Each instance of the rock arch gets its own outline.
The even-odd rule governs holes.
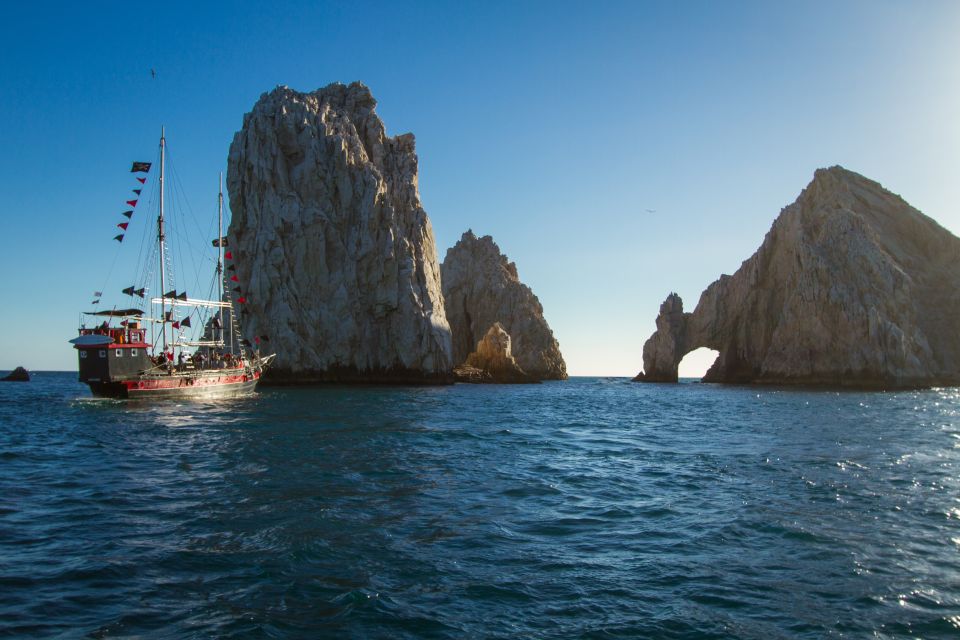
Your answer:
[[[643,348],[644,371],[635,379],[656,382],[677,382],[680,359],[698,346],[718,350],[719,356],[703,378],[706,382],[818,385],[893,388],[960,384],[960,336],[952,325],[960,310],[960,239],[877,183],[839,167],[819,170],[798,199],[779,214],[758,250],[732,275],[722,275],[705,289],[692,313],[684,313],[682,299],[672,292],[660,307],[656,330]]]
[[[704,347],[717,351],[718,355],[714,364],[704,377],[704,381],[723,358],[719,346],[704,339],[698,323],[692,322],[693,314],[683,311],[683,301],[678,294],[671,292],[661,306],[656,322],[657,331],[646,341],[643,350],[643,370],[634,380],[649,382],[677,382],[679,377],[679,365],[685,356],[699,348]]]

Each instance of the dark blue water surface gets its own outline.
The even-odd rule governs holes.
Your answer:
[[[232,404],[140,404],[92,399],[73,373],[39,374],[29,384],[0,383],[0,635],[33,637],[642,638],[960,637],[960,394],[956,389],[893,393],[797,391],[692,384],[639,386],[622,379],[584,379],[530,386],[457,386],[438,388],[339,387],[272,390]]]

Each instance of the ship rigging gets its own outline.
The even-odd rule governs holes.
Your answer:
[[[149,298],[151,309],[159,307],[159,316],[143,308],[144,302],[135,307],[84,312],[78,336],[70,341],[78,353],[80,381],[88,384],[94,396],[122,398],[223,398],[253,393],[273,355],[260,356],[260,336],[255,346],[242,337],[235,305],[247,301],[241,294],[234,301],[232,293],[241,291],[239,287],[226,287],[225,259],[232,259],[223,230],[223,198],[221,173],[217,207],[218,235],[213,244],[217,249],[214,292],[215,299],[192,298],[172,287],[172,262],[169,255],[165,214],[166,132],[161,131],[159,151],[158,208],[155,234],[156,262],[150,256],[144,263],[143,284],[126,287],[120,292],[145,302],[153,264],[158,266],[159,294]],[[117,225],[122,232],[114,237],[122,246],[142,190],[133,189],[138,198],[126,201],[130,209],[122,213],[127,220]],[[131,173],[149,173],[152,163],[134,161]],[[146,175],[135,179],[143,186],[146,182]],[[98,291],[93,304],[99,304],[102,293]],[[95,326],[87,327],[88,318],[94,318]],[[235,272],[230,281],[239,282]],[[198,319],[196,328],[190,318]],[[151,328],[149,339],[146,326]]]

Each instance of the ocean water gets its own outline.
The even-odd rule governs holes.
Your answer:
[[[692,384],[639,386],[622,379],[587,378],[532,386],[352,387],[271,390],[232,404],[150,404],[93,400],[72,373],[38,373],[29,384],[0,383],[0,637],[296,638],[960,638],[960,391],[953,389],[889,393],[808,391]]]

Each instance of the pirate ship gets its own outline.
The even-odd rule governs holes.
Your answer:
[[[94,396],[116,398],[141,398],[208,399],[234,397],[253,393],[273,356],[260,356],[261,335],[256,338],[256,347],[242,336],[234,305],[246,302],[238,285],[225,287],[226,274],[234,269],[227,239],[223,233],[223,205],[222,182],[218,199],[218,235],[212,244],[217,250],[215,274],[210,299],[192,298],[173,286],[173,263],[168,252],[164,200],[166,136],[161,132],[159,151],[159,178],[155,192],[158,206],[156,230],[149,232],[150,242],[142,245],[143,264],[141,286],[135,284],[120,291],[135,302],[126,306],[83,312],[78,336],[70,341],[78,353],[79,380],[89,386]],[[113,239],[123,245],[153,162],[134,162],[131,171],[141,187],[133,190],[137,198],[126,201],[129,209],[122,213],[126,220],[116,225],[121,231]],[[161,295],[148,298],[149,287],[146,282],[158,282]],[[97,291],[93,305],[100,305],[103,292]],[[237,275],[230,275],[231,283],[237,283]],[[232,262],[225,270],[225,259]]]

